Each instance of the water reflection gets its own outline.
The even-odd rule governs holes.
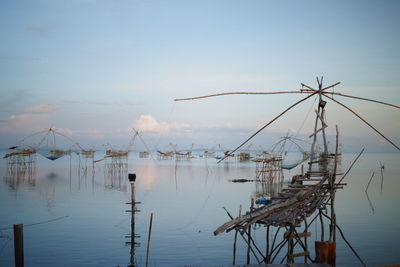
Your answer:
[[[36,187],[36,152],[28,150],[24,150],[22,151],[8,154],[3,157],[7,159],[7,171],[5,177],[5,182],[10,186],[11,190],[17,190],[19,185],[25,183],[32,187]]]
[[[221,205],[237,215],[239,206],[249,207],[249,197],[258,198],[281,190],[281,183],[269,183],[261,180],[241,184],[227,182],[236,178],[256,179],[255,164],[235,162],[216,164],[215,160],[203,159],[175,162],[160,161],[154,162],[149,159],[128,160],[126,170],[134,169],[140,178],[135,183],[135,198],[145,202],[139,207],[143,212],[126,214],[125,210],[134,210],[138,205],[132,207],[133,190],[127,180],[128,172],[117,166],[105,165],[105,161],[95,165],[96,174],[90,172],[91,161],[87,160],[87,175],[81,170],[78,177],[78,158],[72,155],[72,166],[68,170],[70,158],[66,157],[55,162],[37,160],[37,175],[32,176],[33,183],[29,187],[28,170],[9,172],[7,164],[2,166],[5,177],[0,186],[0,222],[3,227],[20,221],[33,222],[52,217],[69,215],[70,219],[64,223],[49,224],[46,228],[36,228],[30,232],[35,237],[27,247],[32,251],[27,257],[33,266],[85,266],[102,258],[101,266],[144,266],[145,250],[137,247],[139,242],[146,243],[137,234],[147,235],[148,213],[151,209],[157,217],[157,223],[154,228],[154,252],[152,257],[157,266],[214,265],[231,264],[232,254],[232,235],[216,238],[211,234],[215,227],[226,220],[226,213],[221,211]],[[337,216],[343,229],[352,243],[372,266],[378,266],[397,260],[395,251],[399,228],[398,224],[399,214],[394,211],[399,200],[398,155],[371,155],[372,159],[358,162],[345,182],[349,184],[339,195],[337,205]],[[375,169],[375,179],[371,183],[368,192],[376,212],[372,213],[365,195],[365,187],[371,175],[371,166],[378,168],[377,160],[385,161],[384,195],[378,198],[382,179],[380,169]],[[339,239],[337,253],[340,266],[354,266],[357,262]],[[0,260],[0,266],[10,266],[13,262],[12,242],[8,244]],[[252,234],[263,252],[266,248],[263,241],[266,237],[264,226]],[[237,264],[245,263],[246,243],[238,242]],[[17,177],[20,177],[18,194],[9,193],[10,180],[17,187]],[[355,155],[343,155],[343,167],[345,171]],[[371,240],[378,241],[378,246],[371,246]],[[319,237],[320,229],[318,224],[315,228]],[[271,227],[269,234],[273,239],[274,233]],[[285,170],[286,179],[292,176]],[[122,227],[113,227],[118,221]],[[93,195],[90,188],[92,176]],[[121,190],[124,183],[126,188],[125,192]],[[318,235],[313,232],[311,240]],[[88,190],[84,190],[87,179]],[[85,159],[80,164],[85,166]],[[179,191],[177,195],[176,190],[177,184]],[[84,239],[88,242],[77,242]],[[370,253],[371,249],[378,252]]]
[[[110,189],[114,189],[122,191],[127,191],[126,181],[125,180],[127,176],[128,170],[128,163],[127,156],[123,155],[121,156],[117,156],[107,157],[104,166],[105,180],[106,178],[105,184],[105,188]]]

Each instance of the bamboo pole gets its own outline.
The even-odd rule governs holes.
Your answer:
[[[363,148],[352,163],[348,169],[345,173],[341,178],[339,181],[339,185],[340,184],[350,171],[359,158],[363,152],[364,152],[365,148]]]
[[[266,247],[265,262],[267,265],[269,262],[269,238],[270,226],[268,226],[270,225],[266,226]]]
[[[233,265],[237,264],[236,263],[236,254],[237,238],[238,231],[236,228],[235,233],[234,239],[233,252]],[[239,216],[240,218],[241,214],[242,205],[240,205],[239,210]]]
[[[272,255],[274,251],[274,248],[277,236],[281,228],[280,226],[277,231],[276,229],[276,231],[272,242],[271,248],[269,253],[268,258],[270,262],[269,263],[273,262],[271,260]]]
[[[314,91],[318,91],[316,89],[312,88],[312,87],[307,85],[303,83],[300,84],[302,85],[300,86],[305,87],[310,90],[316,92]]]
[[[184,101],[201,99],[206,98],[214,97],[218,96],[233,95],[264,95],[283,94],[297,94],[295,93],[302,94],[309,94],[314,92],[300,91],[278,91],[276,92],[230,92],[214,94],[201,96],[196,97],[180,98],[174,99],[174,101]]]
[[[304,215],[304,230],[307,234],[308,231],[307,217],[305,213]],[[307,235],[304,238],[304,250],[307,251],[308,251],[308,244]],[[304,263],[307,263],[307,258],[305,255],[304,259]]]
[[[334,99],[333,98],[326,95],[325,96],[348,110],[360,119],[376,132],[382,137],[399,150],[400,150],[400,148],[396,145],[389,139],[385,136],[369,123],[359,115],[351,109],[345,105]]]
[[[250,249],[251,245],[250,247],[251,235],[251,224],[248,228],[248,243],[247,254],[246,261],[249,266],[250,263]],[[252,197],[251,199],[250,212],[254,211],[253,210],[254,204],[254,200]]]
[[[150,248],[151,233],[152,229],[153,213],[151,213],[150,220],[149,228],[148,237],[147,247],[146,254],[146,267],[148,267],[149,250]]]
[[[383,171],[384,167],[380,161],[380,165],[381,179],[381,185],[380,190],[381,188],[381,195],[383,192]]]
[[[245,234],[247,234],[247,232],[241,232],[239,231],[240,234],[245,243],[249,246],[250,246],[250,249],[258,263],[261,263],[256,254],[250,245],[250,244],[246,239],[244,235]],[[253,242],[254,246],[257,250],[260,255],[262,256],[264,261],[265,259],[262,253],[255,244],[253,240]],[[226,212],[228,216],[232,219],[234,218],[224,206],[223,208]]]
[[[317,116],[316,117],[314,127],[314,131],[313,140],[311,148],[311,160],[313,160],[314,156],[315,148],[317,137],[317,133],[319,130],[317,132],[318,126],[318,119],[321,119],[321,125],[324,126],[323,121],[321,118],[320,112],[321,110],[321,105],[318,104]],[[319,104],[321,102],[322,98],[321,90],[322,86],[322,80],[323,78],[321,76],[321,82],[317,76],[318,89],[319,90],[315,92],[318,93],[319,100]],[[309,172],[311,172],[312,168],[312,164],[310,164],[309,167]],[[321,130],[324,128],[322,127],[320,130]]]
[[[326,87],[322,88],[321,91],[325,91],[326,90],[334,87],[340,84],[342,82],[338,82],[336,83]]]
[[[233,153],[239,149],[249,141],[255,136],[279,118],[288,111],[297,105],[311,97],[317,93],[315,92],[313,92],[313,93],[306,97],[302,99],[290,106],[282,112],[272,120],[268,123],[262,127],[252,135],[245,141],[232,151],[231,151],[220,160],[219,159],[218,163],[222,161]]]
[[[337,166],[338,154],[339,134],[338,126],[336,124],[336,140],[335,155],[335,159],[333,172],[331,176],[330,185],[331,190],[330,194],[331,200],[331,207],[330,205],[331,213],[331,217],[330,230],[329,241],[335,242],[336,240],[336,230],[335,223],[336,225],[335,203],[335,188],[334,190],[336,176]]]
[[[367,191],[374,176],[374,172],[373,172],[369,181],[365,190],[366,194],[367,192]]]
[[[400,109],[400,106],[395,105],[390,103],[385,102],[371,99],[361,97],[353,96],[336,92],[323,92],[324,96],[325,94],[336,95],[349,98],[357,99],[361,100],[368,101],[385,105],[390,106],[395,108]]]
[[[319,209],[319,215],[321,227],[321,240],[323,243],[324,239],[324,232],[325,232],[324,228],[324,224],[322,216],[322,211],[323,210]]]

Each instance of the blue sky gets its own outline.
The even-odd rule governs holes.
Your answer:
[[[129,142],[131,127],[140,128],[148,142],[163,145],[181,142],[183,146],[193,143],[208,146],[221,142],[231,145],[238,143],[302,96],[296,95],[266,96],[232,96],[188,102],[173,102],[174,98],[232,91],[254,91],[295,90],[300,88],[300,81],[316,87],[315,77],[323,75],[326,85],[339,81],[341,85],[334,90],[344,93],[378,99],[396,104],[400,103],[400,33],[400,1],[122,1],[80,1],[0,1],[0,29],[2,36],[0,44],[0,145],[5,146],[33,132],[54,126],[84,145],[93,146],[108,143],[122,144]],[[344,103],[349,105],[389,136],[399,141],[400,127],[398,110],[343,98]],[[328,133],[334,133],[334,125],[338,124],[343,136],[362,136],[367,142],[381,144],[381,138],[348,113],[332,103],[327,104]],[[305,135],[311,132],[313,100],[310,100],[271,127],[263,137],[269,133],[277,135],[290,131]],[[265,142],[259,137],[258,144]],[[382,145],[386,149],[391,150],[390,146]]]

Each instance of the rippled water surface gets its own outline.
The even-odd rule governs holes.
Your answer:
[[[135,249],[135,263],[139,266],[145,266],[147,239],[150,214],[154,214],[150,250],[150,266],[168,266],[232,264],[233,232],[213,236],[214,230],[229,219],[223,207],[236,216],[241,204],[246,211],[259,188],[253,183],[233,183],[228,180],[242,178],[255,179],[255,164],[250,162],[242,163],[234,161],[217,164],[215,159],[196,158],[186,161],[140,159],[134,154],[130,154],[127,168],[107,165],[107,161],[101,161],[92,166],[91,160],[80,159],[75,155],[63,157],[55,161],[50,161],[38,155],[36,159],[36,170],[31,173],[9,173],[5,159],[1,160],[0,205],[0,266],[14,266],[12,231],[12,224],[24,223],[24,238],[25,266],[129,266],[131,247],[124,242],[131,241],[125,237],[131,233],[131,214],[125,211],[130,209],[131,188],[126,173],[136,173],[136,201],[142,202],[138,206],[139,212],[135,214],[135,230],[139,237],[135,239],[139,244]],[[400,238],[400,181],[400,154],[363,154],[345,181],[348,185],[336,194],[337,221],[347,238],[369,266],[381,266],[400,262],[397,243]],[[337,246],[337,266],[354,266],[361,265],[338,235]],[[261,249],[265,249],[265,227],[255,229],[255,239]],[[356,154],[343,154],[340,168],[345,172]],[[237,263],[243,264],[246,260],[246,250],[243,242],[239,242]],[[285,182],[300,171],[298,167],[289,172],[285,171]],[[315,240],[320,226],[313,224],[311,241]],[[369,203],[365,189],[373,172],[375,173],[368,190]],[[379,161],[384,165],[383,184]],[[102,158],[102,153],[98,152],[95,158]]]

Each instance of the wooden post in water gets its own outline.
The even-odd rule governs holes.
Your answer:
[[[146,267],[148,267],[148,261],[149,253],[150,245],[151,233],[152,227],[153,213],[151,213],[150,222],[149,228],[148,239],[147,245],[146,258]]]
[[[13,225],[14,235],[14,244],[15,262],[15,266],[18,267],[23,267],[24,265],[24,261],[23,242],[23,224],[15,224]]]

